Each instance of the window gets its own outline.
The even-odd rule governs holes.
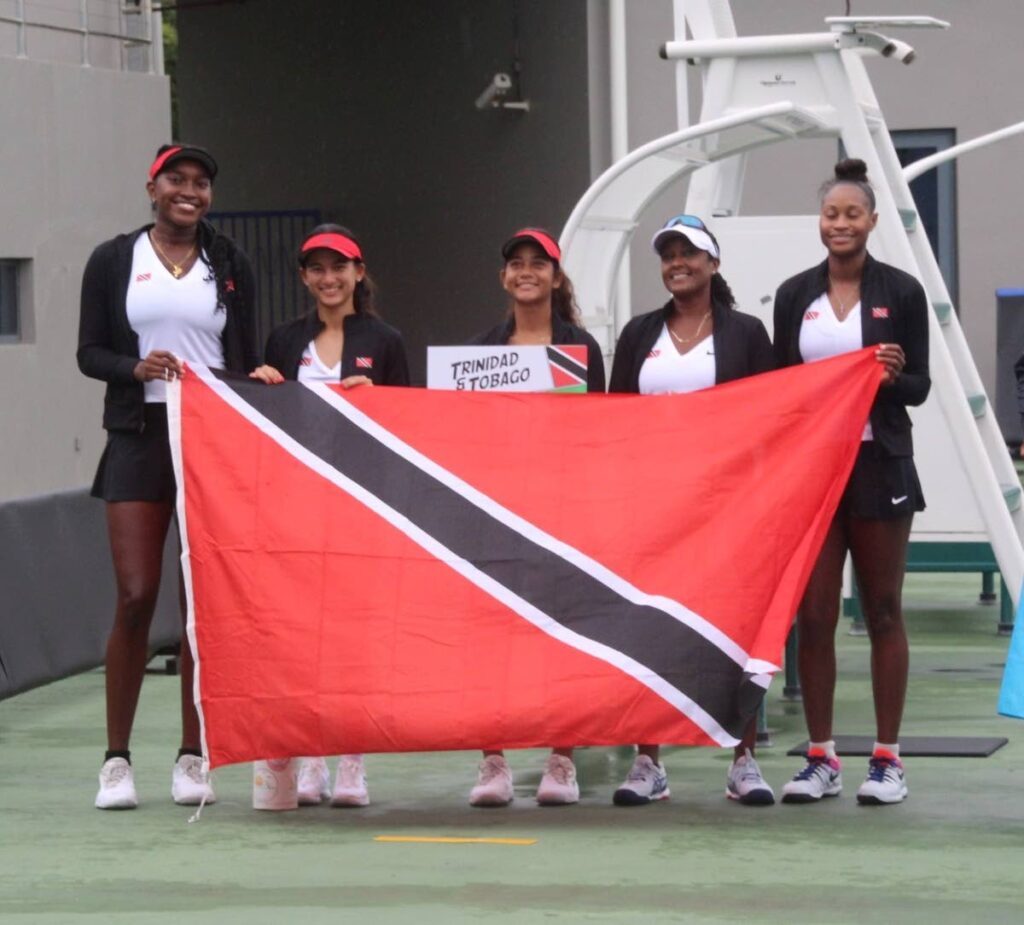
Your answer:
[[[0,342],[9,342],[21,340],[22,328],[20,321],[18,277],[21,261],[9,260],[0,260]]]
[[[919,223],[925,230],[953,304],[959,315],[956,189],[956,167],[954,159],[924,173],[909,185],[917,208]],[[904,167],[920,159],[956,145],[955,129],[921,130],[892,130],[890,135],[900,163]],[[841,141],[839,147],[839,158],[848,157]]]
[[[926,231],[954,305],[958,307],[958,270],[956,196],[956,160],[945,163],[915,179],[910,186],[917,208],[920,221]],[[891,136],[900,162],[903,166],[951,147],[956,143],[954,129],[933,129],[929,130],[906,130],[892,131]]]

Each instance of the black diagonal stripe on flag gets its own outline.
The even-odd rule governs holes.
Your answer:
[[[556,366],[566,373],[578,379],[582,382],[586,382],[588,370],[586,364],[582,364],[563,352],[552,346],[547,346],[547,356],[549,361],[552,365]]]
[[[650,670],[694,702],[727,732],[739,738],[752,711],[739,713],[738,702],[756,705],[764,691],[730,656],[695,630],[658,608],[631,602],[572,562],[532,541],[401,456],[306,388],[267,387],[211,370],[247,404],[306,449],[404,517],[455,554],[574,633],[618,651]]]

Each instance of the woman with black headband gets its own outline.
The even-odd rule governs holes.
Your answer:
[[[250,375],[271,385],[286,380],[339,382],[345,388],[367,385],[409,386],[408,364],[400,333],[377,317],[374,301],[375,289],[364,264],[362,248],[351,231],[339,225],[325,224],[313,229],[300,246],[299,273],[315,304],[310,312],[273,330],[267,340],[264,364]],[[334,787],[330,788],[328,767],[323,757],[302,758],[298,773],[299,803],[313,806],[328,797],[334,806],[366,806],[369,800],[363,755],[343,755],[339,759]]]
[[[512,301],[504,320],[470,342],[479,345],[584,345],[587,349],[587,392],[604,393],[605,375],[602,355],[596,340],[581,326],[571,281],[561,267],[561,250],[552,236],[542,229],[526,228],[515,233],[502,247],[503,266],[500,272],[500,282]],[[572,747],[557,747],[549,755],[536,795],[537,802],[544,806],[578,803],[579,793]],[[477,783],[470,792],[470,804],[474,806],[505,806],[513,801],[513,775],[501,750],[487,750],[479,766]]]
[[[774,367],[771,344],[763,325],[758,319],[735,310],[735,300],[728,284],[719,273],[720,252],[717,240],[701,219],[691,215],[680,215],[670,219],[654,237],[651,245],[660,258],[662,282],[672,297],[663,307],[632,319],[621,332],[614,356],[609,392],[649,394],[687,393],[767,371]],[[774,794],[762,776],[753,755],[756,735],[756,719],[752,719],[734,753],[734,760],[727,774],[726,796],[747,805],[773,804]],[[669,797],[667,775],[660,761],[660,746],[642,743],[628,777],[612,798],[617,805],[642,805]]]
[[[861,804],[899,803],[908,795],[898,742],[908,675],[908,645],[901,612],[901,591],[913,513],[924,509],[924,500],[914,465],[909,407],[923,403],[929,391],[927,299],[920,283],[903,271],[875,260],[867,250],[867,240],[877,221],[875,196],[862,159],[842,160],[821,190],[819,232],[828,254],[824,262],[785,281],[775,294],[773,347],[780,367],[813,361],[874,345],[884,377],[864,432],[856,462],[803,597],[798,616],[799,671],[810,742],[806,766],[784,786],[782,800],[787,803],[813,802],[841,793],[841,767],[832,737],[833,705],[836,671],[834,636],[838,620],[843,567],[848,551],[851,555],[871,646],[871,666],[877,733],[867,777],[856,795]]]
[[[108,746],[95,805],[103,809],[134,808],[138,803],[130,759],[129,740],[148,654],[148,637],[160,583],[164,542],[174,510],[175,484],[168,442],[165,389],[167,382],[181,375],[183,358],[245,374],[258,364],[254,322],[254,278],[248,258],[203,218],[210,208],[217,165],[208,151],[192,145],[163,145],[151,166],[146,187],[155,214],[153,223],[99,245],[90,257],[83,275],[77,360],[82,373],[107,382],[103,420],[108,436],[91,493],[104,500],[117,588],[115,618],[105,655]],[[215,799],[202,766],[199,723],[192,692],[193,664],[189,646],[181,646],[182,741],[172,777],[172,798],[181,805]]]

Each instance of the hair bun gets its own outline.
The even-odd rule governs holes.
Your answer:
[[[843,181],[867,182],[867,165],[862,159],[856,158],[849,158],[841,161],[836,164],[834,169],[835,179]]]

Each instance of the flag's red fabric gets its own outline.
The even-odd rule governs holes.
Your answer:
[[[411,389],[268,386],[190,369],[170,400],[170,413],[199,699],[210,766],[260,758],[352,752],[653,742],[729,744],[749,717],[780,657],[790,622],[854,459],[882,371],[869,350],[677,397],[463,393]]]

